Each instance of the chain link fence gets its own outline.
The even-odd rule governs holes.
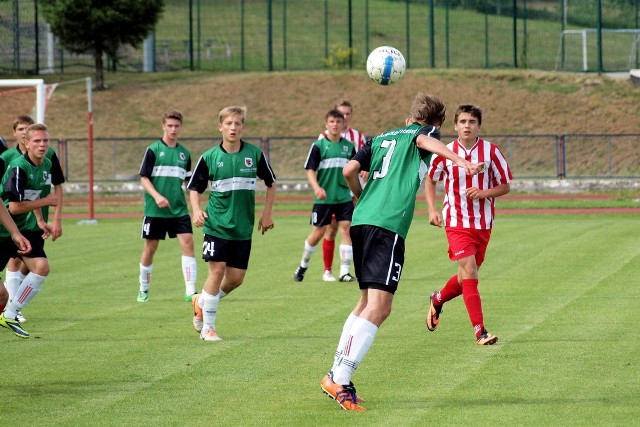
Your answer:
[[[549,70],[613,72],[639,68],[640,34],[639,16],[640,0],[260,0],[166,0],[161,20],[142,48],[122,47],[117,58],[104,58],[110,71],[160,71],[181,69],[223,71],[310,70],[328,68],[362,68],[369,51],[380,45],[392,45],[403,52],[410,68],[524,68]],[[85,72],[95,66],[91,54],[75,55],[63,50],[49,30],[43,15],[37,11],[39,0],[0,0],[0,72],[18,74]]]
[[[529,134],[525,135],[483,135],[484,138],[498,145],[507,158],[516,179],[600,178],[604,179],[613,178],[635,179],[640,178],[640,166],[628,153],[635,151],[640,144],[640,134],[604,135],[580,135]],[[145,149],[155,138],[97,138],[94,142],[94,180],[103,182],[118,181],[137,181],[139,169]],[[260,147],[268,157],[280,182],[307,182],[303,165],[310,147],[314,140],[314,136],[300,137],[248,137],[242,139]],[[69,139],[65,140],[53,140],[51,144],[58,153],[66,177],[69,182],[88,182],[88,144],[86,140]],[[200,155],[218,141],[208,138],[182,138],[179,142],[191,151],[193,168]],[[442,141],[450,141],[456,136],[443,134]]]

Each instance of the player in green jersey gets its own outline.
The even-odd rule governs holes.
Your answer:
[[[266,186],[266,199],[262,214],[258,222],[258,230],[263,234],[274,227],[272,210],[276,189],[274,184],[276,177],[263,152],[257,147],[240,139],[246,119],[246,107],[230,106],[220,110],[218,128],[222,135],[222,142],[205,152],[198,161],[191,179],[188,184],[194,224],[204,229],[203,258],[208,264],[208,275],[201,294],[196,294],[192,300],[194,311],[193,325],[203,341],[220,341],[215,325],[219,300],[242,284],[247,270],[251,249],[252,234],[255,221],[255,191],[258,178],[263,180]],[[199,196],[209,187],[210,193],[205,211],[200,208]]]
[[[322,390],[335,400],[345,409],[355,411],[364,411],[351,380],[352,375],[363,359],[372,344],[379,327],[391,313],[393,297],[398,285],[404,262],[404,242],[414,214],[416,194],[425,176],[430,157],[435,153],[451,160],[470,174],[477,174],[482,165],[475,165],[456,155],[439,141],[439,129],[445,118],[445,106],[439,98],[426,94],[417,94],[404,127],[383,132],[367,143],[344,168],[343,173],[357,200],[350,232],[352,237],[355,269],[361,291],[360,299],[344,324],[331,369],[321,382]],[[357,176],[361,170],[370,171],[364,191]]]
[[[0,235],[9,234],[10,238],[0,237],[0,272],[4,269],[7,263],[13,255],[23,255],[29,253],[31,249],[31,244],[20,232],[7,209],[4,203],[0,203]],[[9,299],[9,294],[0,277],[0,313],[3,312]]]
[[[305,273],[309,266],[310,258],[317,249],[318,244],[325,234],[327,227],[331,224],[334,214],[341,234],[340,256],[341,262],[339,280],[343,282],[357,281],[349,272],[353,254],[351,240],[349,233],[353,211],[352,195],[342,174],[342,169],[356,152],[353,144],[341,136],[344,120],[343,113],[336,109],[332,109],[325,115],[326,135],[313,143],[307,156],[304,167],[307,172],[307,178],[314,192],[314,203],[310,222],[313,228],[305,241],[301,261],[292,278],[298,282],[303,281]]]
[[[141,236],[145,241],[139,264],[139,289],[137,301],[142,303],[149,301],[149,291],[154,255],[161,240],[168,234],[169,238],[177,238],[180,244],[182,254],[181,263],[185,287],[185,300],[189,302],[196,290],[197,270],[194,248],[193,233],[185,195],[182,185],[191,175],[191,160],[189,151],[177,141],[182,127],[183,115],[176,110],[168,110],[163,115],[162,123],[163,137],[147,147],[140,169],[141,184],[145,191],[144,198],[144,215]]]
[[[52,224],[52,242],[62,235],[62,225],[63,185],[65,178],[59,160],[53,148],[49,147],[45,156],[52,162],[50,181],[43,189],[39,197],[43,198],[51,192],[51,185],[53,185],[54,191],[58,198],[58,203],[56,207]],[[16,142],[14,147],[9,149],[0,155],[0,171],[4,170],[13,160],[24,155],[26,151],[25,140],[25,135],[27,128],[36,122],[28,115],[19,115],[13,121],[13,134]],[[19,257],[9,259],[6,272],[6,287],[11,299],[17,290],[28,271],[26,266]],[[40,230],[33,212],[29,212],[26,229],[36,231]],[[41,209],[44,220],[48,223],[49,215],[49,207],[44,205]],[[22,323],[28,321],[20,311],[16,318]]]
[[[52,229],[44,220],[40,208],[47,206],[56,206],[59,200],[56,194],[50,194],[41,198],[40,196],[45,186],[50,185],[49,176],[51,172],[51,162],[46,156],[49,145],[49,138],[46,125],[42,124],[33,124],[26,129],[26,154],[12,161],[6,171],[2,179],[2,199],[8,207],[17,226],[31,244],[32,249],[28,255],[22,255],[22,259],[29,271],[0,317],[0,325],[10,329],[19,337],[28,338],[29,334],[17,319],[17,313],[23,309],[37,294],[50,271],[48,260],[44,251],[44,239],[51,235]],[[27,230],[28,220],[28,215],[32,210],[35,214],[40,231]],[[0,238],[7,236],[0,234]]]

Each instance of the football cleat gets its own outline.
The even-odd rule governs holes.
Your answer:
[[[192,297],[191,302],[194,312],[194,314],[192,322],[195,330],[200,333],[203,328],[203,314],[202,309],[199,305],[199,300],[200,294],[193,294]]]
[[[16,316],[16,320],[17,320],[21,323],[27,323],[27,318],[19,311],[18,311]]]
[[[303,281],[304,277],[304,275],[308,269],[301,266],[298,266],[293,276],[294,281],[299,282]]]
[[[341,385],[337,384],[333,381],[331,373],[328,373],[321,381],[321,387],[324,393],[334,400],[344,409],[350,411],[365,411],[366,409],[358,404],[359,399],[356,394],[356,390],[352,382],[348,385]]]
[[[335,282],[336,280],[331,270],[325,270],[322,277],[323,281],[328,282]]]
[[[343,275],[342,275],[339,280],[341,282],[356,282],[357,280],[356,278],[352,276],[348,273],[347,273]]]
[[[185,302],[191,302],[193,297],[196,294],[185,294],[184,298]]]
[[[439,321],[439,317],[442,309],[442,305],[435,305],[434,301],[437,291],[431,292],[430,301],[430,306],[426,318],[426,324],[429,331],[435,331],[438,325]]]
[[[203,328],[201,333],[200,336],[201,339],[207,341],[220,341],[222,340],[217,334],[216,330],[212,328],[208,327],[209,328]]]
[[[477,345],[491,345],[495,344],[498,340],[497,336],[491,334],[485,330],[479,337],[477,340]]]
[[[147,302],[148,302],[149,298],[149,291],[139,291],[137,298],[137,301],[142,303]]]
[[[0,326],[4,327],[11,330],[15,335],[19,337],[24,339],[29,338],[29,334],[20,323],[18,320],[14,319],[6,318],[4,312],[0,314]]]

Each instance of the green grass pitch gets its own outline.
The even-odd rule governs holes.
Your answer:
[[[330,367],[342,323],[359,297],[356,285],[321,282],[322,256],[316,253],[304,282],[295,284],[292,279],[309,226],[305,216],[275,215],[276,227],[265,235],[254,234],[252,257],[244,285],[220,303],[217,326],[224,342],[202,342],[191,326],[191,306],[184,302],[177,241],[162,242],[155,259],[149,304],[136,303],[138,265],[141,248],[138,219],[100,220],[95,226],[66,221],[61,239],[46,244],[52,270],[40,293],[25,310],[31,339],[21,341],[7,330],[0,330],[0,349],[3,359],[0,407],[1,418],[23,425],[230,425],[342,426],[505,425],[633,425],[640,417],[640,336],[637,332],[640,252],[637,215],[499,215],[479,281],[487,327],[501,338],[495,347],[476,347],[473,333],[460,298],[446,305],[437,332],[429,333],[423,323],[428,295],[457,270],[447,258],[444,231],[428,226],[424,215],[418,215],[408,236],[405,268],[390,318],[382,326],[371,349],[353,379],[368,411],[348,414],[320,392],[319,381]],[[206,265],[199,259],[199,290],[206,275]],[[197,247],[202,242],[201,229],[195,230]]]

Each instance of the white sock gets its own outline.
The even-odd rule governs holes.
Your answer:
[[[19,271],[12,271],[6,270],[6,277],[5,286],[9,295],[9,300],[11,300],[16,293],[21,283],[25,276]]]
[[[203,318],[204,328],[211,328],[215,330],[215,323],[217,315],[219,300],[218,294],[214,296],[209,294],[203,290],[201,297],[199,299],[203,301],[202,303],[203,313]]]
[[[341,244],[339,247],[340,253],[340,277],[344,276],[344,275],[349,273],[349,272],[353,257],[353,250],[351,245],[345,245]]]
[[[362,318],[358,318],[354,321],[346,340],[345,345],[336,367],[333,371],[333,379],[335,383],[345,385],[350,383],[352,375],[360,364],[367,353],[374,340],[378,327],[372,323]]]
[[[151,275],[153,267],[153,264],[146,266],[139,264],[140,273],[139,274],[139,290],[143,292],[147,292],[149,290]]]
[[[317,249],[317,246],[311,246],[305,239],[305,245],[300,265],[304,268],[308,268],[310,259],[313,254]]]
[[[15,319],[17,312],[21,311],[38,293],[42,284],[46,278],[46,276],[41,276],[34,273],[29,273],[24,278],[14,297],[7,306],[5,310],[5,316],[8,318]]]
[[[182,269],[183,275],[185,282],[185,295],[191,295],[196,293],[197,267],[196,257],[182,256]]]
[[[221,299],[226,296],[229,295],[221,289],[220,288],[218,295],[219,299]]]
[[[331,371],[333,371],[337,366],[339,362],[342,351],[349,335],[349,332],[353,324],[358,317],[352,313],[351,313],[346,320],[344,324],[337,348],[335,353],[333,367],[332,365]]]

